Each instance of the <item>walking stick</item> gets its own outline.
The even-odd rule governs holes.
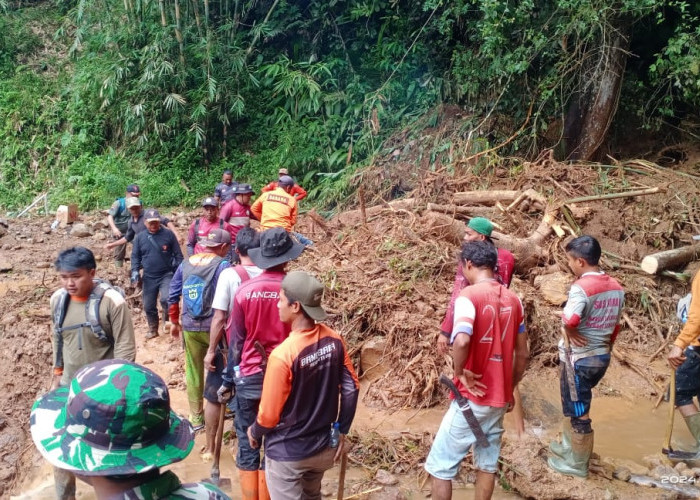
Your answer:
[[[348,458],[347,453],[344,449],[343,451],[340,464],[339,481],[338,487],[337,500],[343,500],[344,494],[344,484]]]
[[[672,368],[669,392],[669,416],[667,430],[664,445],[661,452],[667,455],[673,453],[673,450],[671,446],[671,442],[675,413],[675,396],[676,376],[676,372],[675,368]]]

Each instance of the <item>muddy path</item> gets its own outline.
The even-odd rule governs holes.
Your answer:
[[[366,224],[346,220],[343,225],[329,228],[306,218],[300,226],[317,242],[316,248],[304,254],[293,266],[315,272],[328,284],[331,324],[345,336],[362,377],[361,404],[351,438],[355,444],[346,481],[346,494],[366,498],[424,498],[429,487],[421,466],[445,408],[445,393],[437,384],[435,375],[449,371],[448,360],[436,355],[433,346],[454,272],[452,240],[444,233],[439,220],[392,208]],[[546,444],[557,434],[560,423],[557,370],[552,357],[556,326],[550,320],[556,308],[542,299],[530,276],[519,276],[513,286],[527,305],[531,342],[536,353],[522,386],[526,423],[525,436],[514,435],[508,416],[497,498],[661,498],[682,498],[684,493],[662,491],[628,483],[628,473],[658,478],[671,474],[700,475],[700,470],[672,469],[659,453],[666,424],[666,403],[653,409],[669,375],[658,348],[678,331],[666,326],[657,340],[652,317],[633,314],[636,330],[628,327],[621,335],[617,354],[605,379],[596,390],[592,413],[598,469],[587,481],[554,475],[546,467]],[[52,498],[51,472],[35,450],[29,436],[28,417],[32,401],[48,387],[51,360],[49,296],[60,286],[51,264],[60,249],[78,244],[93,248],[98,258],[98,275],[127,289],[129,270],[113,268],[110,253],[100,248],[110,238],[102,214],[85,214],[80,220],[88,229],[86,237],[78,237],[67,228],[51,230],[52,217],[9,222],[6,234],[0,238],[0,404],[0,497]],[[176,410],[186,413],[184,390],[184,357],[180,344],[162,336],[148,343],[143,340],[146,328],[138,298],[131,301],[137,335],[137,361],[151,367],[169,381]],[[642,289],[658,319],[668,320],[660,314],[684,288],[668,282],[654,284],[651,278],[625,275],[627,285],[634,288],[629,307],[640,307]],[[185,480],[200,480],[209,474],[209,465],[202,463],[198,453],[203,436],[198,436],[194,451],[187,460],[173,467]],[[455,487],[455,498],[473,498],[474,472],[466,459]],[[232,478],[234,498],[238,487],[232,459],[234,439],[222,454],[222,476]],[[693,443],[679,417],[674,434],[677,448],[686,449]],[[328,474],[323,484],[326,497],[336,494],[337,468]],[[183,234],[193,214],[169,213]],[[647,249],[618,246],[614,250],[632,257]],[[92,498],[88,489],[81,487],[79,498]],[[594,220],[614,217],[609,211]],[[669,295],[660,306],[656,298]]]

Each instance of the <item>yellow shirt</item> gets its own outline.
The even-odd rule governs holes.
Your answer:
[[[696,346],[700,346],[700,316],[700,270],[694,277],[691,288],[692,298],[688,311],[688,318],[682,330],[674,342],[675,345],[683,349],[690,345]]]
[[[266,230],[275,227],[282,227],[288,231],[292,231],[297,219],[297,202],[295,198],[279,187],[272,191],[264,193],[253,203],[250,210],[260,222],[260,226],[261,230]]]

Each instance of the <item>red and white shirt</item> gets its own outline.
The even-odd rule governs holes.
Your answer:
[[[513,387],[512,383],[514,347],[517,335],[525,331],[523,305],[517,296],[494,279],[476,283],[463,289],[455,302],[455,315],[451,341],[461,334],[470,335],[469,352],[464,368],[483,376],[479,381],[486,385],[485,396],[476,396],[468,392],[456,378],[455,383],[462,394],[479,405],[498,407],[505,407],[512,398]]]

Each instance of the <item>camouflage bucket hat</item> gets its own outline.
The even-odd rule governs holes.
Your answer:
[[[31,433],[35,444],[43,456],[54,466],[89,476],[138,474],[182,460],[189,454],[194,444],[194,433],[190,423],[171,411],[167,386],[158,375],[146,368],[124,360],[102,360],[80,369],[68,387],[58,388],[36,401],[31,412]]]

